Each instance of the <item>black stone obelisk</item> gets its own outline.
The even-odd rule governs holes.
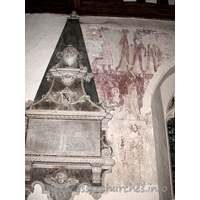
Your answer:
[[[69,45],[71,45],[77,49],[78,51],[83,53],[83,57],[81,60],[82,64],[88,68],[88,73],[92,72],[89,61],[88,56],[83,37],[79,21],[79,19],[77,16],[71,15],[72,16],[68,18],[64,28],[59,39],[52,56],[46,70],[38,90],[34,100],[34,103],[38,101],[42,98],[42,95],[45,95],[49,90],[51,86],[51,82],[47,81],[47,79],[46,75],[50,68],[59,62],[59,60],[56,55],[59,51],[60,52]],[[91,97],[91,101],[98,105],[99,101],[94,81],[93,77],[89,83],[85,81],[84,80],[84,84],[85,92]]]

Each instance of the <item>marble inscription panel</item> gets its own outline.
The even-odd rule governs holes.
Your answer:
[[[29,119],[27,136],[26,145],[26,154],[51,155],[77,156],[100,156],[100,123],[99,121],[69,120],[64,120],[42,119]]]

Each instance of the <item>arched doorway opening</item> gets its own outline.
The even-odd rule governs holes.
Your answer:
[[[171,177],[172,187],[173,197],[175,197],[175,94],[174,94],[169,103],[168,109],[167,112],[166,122],[168,137],[169,146],[170,158]]]
[[[172,174],[173,170],[172,167],[170,151],[170,147],[167,122],[174,117],[174,110],[175,106],[169,110],[169,105],[172,98],[175,94],[175,75],[174,58],[169,62],[159,67],[158,71],[157,71],[147,89],[144,96],[143,101],[143,105],[142,112],[143,114],[150,111],[152,112],[152,117],[153,127],[155,146],[156,162],[157,170],[157,176],[159,192],[159,200],[167,200],[174,199],[173,184],[173,178]],[[168,190],[161,191],[164,186]]]

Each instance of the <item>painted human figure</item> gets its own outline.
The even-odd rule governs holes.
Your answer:
[[[135,34],[134,35],[133,44],[134,42],[134,48],[133,52],[134,52],[132,64],[132,68],[130,70],[132,71],[134,69],[137,58],[139,62],[139,67],[143,75],[145,73],[144,66],[143,67],[144,63],[142,61],[145,56],[146,58],[147,54],[146,49],[142,41],[143,34],[144,36],[145,34],[144,30],[137,30]]]
[[[122,33],[123,34],[119,43],[120,44],[122,45],[122,49],[121,56],[119,63],[119,64],[116,69],[117,72],[121,66],[123,59],[125,58],[127,69],[128,72],[129,58],[129,47],[128,42],[127,35],[129,32],[128,30],[124,30],[123,28]]]

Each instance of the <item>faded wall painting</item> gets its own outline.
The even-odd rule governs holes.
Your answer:
[[[154,30],[130,28],[124,29],[113,27],[97,25],[82,25],[83,32],[85,36],[86,45],[88,52],[100,102],[117,102],[123,106],[118,107],[112,112],[114,116],[111,122],[109,122],[108,136],[113,146],[115,153],[114,159],[117,162],[113,168],[113,173],[105,177],[108,184],[117,186],[138,185],[157,184],[156,165],[151,113],[141,114],[141,109],[143,105],[143,97],[146,89],[150,81],[162,63],[172,57],[174,53],[173,46],[174,36],[168,33]]]

